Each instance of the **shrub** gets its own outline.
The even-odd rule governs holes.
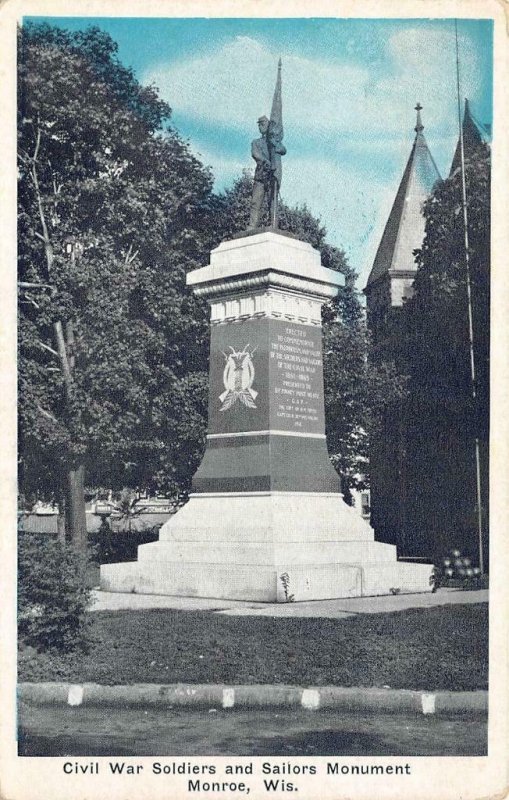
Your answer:
[[[90,591],[85,585],[84,578],[86,559],[72,547],[45,536],[24,533],[19,536],[18,549],[18,620],[19,632],[24,644],[34,647],[39,650],[57,650],[67,652],[77,649],[87,650],[88,640],[88,620],[86,612]]]
[[[120,531],[113,531],[107,523],[100,527],[97,533],[90,534],[89,538],[94,547],[95,554],[94,559],[100,564],[135,561],[137,557],[137,550],[140,545],[158,540],[159,527],[148,528],[144,530]]]

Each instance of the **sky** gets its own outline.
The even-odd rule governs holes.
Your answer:
[[[449,171],[458,135],[456,80],[455,27],[453,19],[324,19],[122,18],[43,18],[68,30],[83,29],[93,24],[108,32],[118,44],[120,62],[132,67],[140,82],[155,84],[172,109],[172,122],[204,163],[212,167],[217,191],[229,187],[245,168],[253,166],[249,144],[258,134],[256,120],[263,114],[269,116],[279,57],[282,61],[284,141],[288,153],[283,160],[282,198],[291,205],[305,203],[327,229],[329,242],[344,249],[353,268],[359,274],[358,287],[364,287],[415,136],[415,104],[421,102],[425,137],[443,178]],[[492,21],[458,19],[461,97],[468,97],[474,117],[484,124],[492,124]]]

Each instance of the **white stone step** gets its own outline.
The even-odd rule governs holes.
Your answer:
[[[140,562],[157,561],[169,563],[271,566],[281,563],[292,564],[369,563],[396,562],[396,546],[384,543],[355,541],[345,542],[317,541],[309,542],[261,543],[252,541],[229,543],[205,540],[192,542],[172,541],[155,542],[143,545],[138,548],[138,558]]]
[[[105,565],[101,567],[101,588],[106,591],[132,592],[193,597],[207,597],[221,599],[234,599],[263,602],[286,602],[282,575],[288,575],[287,593],[297,602],[301,601],[407,593],[428,592],[432,589],[429,583],[432,566],[399,562],[356,565],[335,564],[299,565],[280,564],[275,567],[258,567],[210,565],[165,563],[161,561],[146,561],[133,563]]]

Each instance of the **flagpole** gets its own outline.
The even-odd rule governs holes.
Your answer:
[[[276,139],[270,142],[272,171],[271,204],[272,208],[271,221],[272,227],[278,228],[278,199],[279,185],[281,177],[281,157],[277,142],[281,145],[283,134],[282,107],[281,72],[282,66],[281,58],[279,58],[277,75],[270,117],[270,122],[271,128]],[[283,148],[283,153],[287,151]]]
[[[474,414],[477,410],[477,383],[474,348],[474,336],[472,298],[470,261],[469,254],[468,215],[466,187],[465,164],[463,129],[461,117],[459,52],[457,19],[455,19],[456,67],[457,96],[458,118],[460,146],[461,179],[463,220],[467,295],[469,347],[471,383],[471,391],[474,408]],[[481,480],[480,447],[476,420],[475,438],[476,486],[479,565],[482,574],[484,574],[483,541],[483,532],[481,498]]]
[[[272,227],[277,228],[278,226],[278,189],[277,180],[274,174],[273,179],[273,187],[272,210]]]

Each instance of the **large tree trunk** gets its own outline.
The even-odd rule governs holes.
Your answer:
[[[67,476],[67,501],[66,506],[68,527],[73,545],[79,550],[84,553],[86,552],[87,542],[86,514],[84,496],[84,464],[78,464],[69,468]]]
[[[84,490],[84,464],[70,466],[67,477],[66,498],[66,525],[73,543],[78,549],[85,553],[87,544],[87,539]],[[66,322],[66,339],[61,321],[57,320],[54,324],[54,331],[61,372],[64,381],[67,404],[71,407],[73,392],[73,370],[75,362],[74,353],[74,336],[73,325],[71,321]],[[46,263],[47,280],[51,285],[54,262],[54,251],[46,219],[42,194],[40,188],[37,167],[39,152],[41,143],[42,129],[38,127],[34,152],[30,159],[31,163],[31,174],[37,200],[42,233],[38,233],[39,238],[43,240]]]
[[[68,468],[66,493],[67,497],[66,508],[66,521],[71,540],[76,548],[84,553],[87,546],[87,537],[84,492],[84,464],[73,464]],[[72,368],[74,364],[74,356],[71,351],[74,338],[72,323],[67,323],[67,343],[64,336],[62,323],[58,320],[54,325],[55,336],[66,392],[67,402],[71,404],[73,387]]]
[[[66,540],[65,527],[65,514],[60,511],[57,517],[57,539],[60,543],[64,545]]]

